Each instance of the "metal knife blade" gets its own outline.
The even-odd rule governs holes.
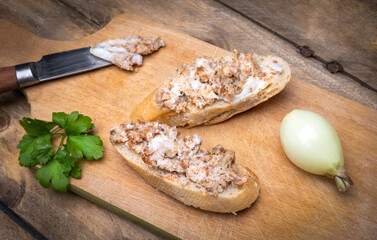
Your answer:
[[[18,80],[19,87],[24,87],[36,84],[41,82],[58,78],[71,75],[88,71],[100,68],[107,66],[112,65],[112,63],[99,58],[93,55],[89,51],[91,47],[86,47],[84,48],[76,49],[52,54],[43,56],[41,60],[37,62],[33,62],[21,64],[15,67],[17,80]]]

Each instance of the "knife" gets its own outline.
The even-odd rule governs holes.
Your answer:
[[[71,50],[52,54],[43,56],[40,61],[26,63],[14,66],[0,68],[0,93],[26,87],[50,80],[88,71],[112,65],[112,63],[92,55],[89,51],[91,47],[85,47],[79,49]]]

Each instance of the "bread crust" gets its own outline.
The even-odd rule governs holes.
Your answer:
[[[241,166],[237,165],[240,171],[247,176],[247,182],[242,186],[237,187],[230,185],[222,192],[216,196],[212,196],[207,193],[203,187],[200,188],[192,182],[186,185],[180,184],[177,180],[165,177],[161,174],[164,170],[155,168],[143,162],[140,156],[133,150],[129,148],[124,144],[118,143],[112,143],[116,149],[126,161],[129,166],[131,167],[148,183],[159,190],[180,201],[187,205],[202,209],[203,210],[222,213],[233,213],[249,207],[258,198],[260,189],[259,181],[256,175],[248,169]]]
[[[291,78],[291,71],[288,63],[279,57],[269,56],[262,56],[254,54],[254,58],[259,66],[265,62],[270,62],[275,61],[284,69],[280,74],[273,77],[267,86],[255,92],[246,98],[234,103],[227,103],[223,101],[217,101],[213,104],[207,106],[202,109],[192,108],[184,112],[179,113],[166,109],[160,109],[157,105],[155,99],[155,90],[138,105],[136,107],[131,114],[130,118],[133,122],[138,120],[145,121],[152,121],[157,120],[171,126],[178,126],[191,127],[199,125],[209,125],[222,122],[239,113],[247,110],[265,101],[282,91]]]

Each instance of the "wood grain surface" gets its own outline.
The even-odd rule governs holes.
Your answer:
[[[60,42],[43,39],[14,27],[16,35],[29,40],[27,42],[15,39],[11,42],[26,49],[34,48],[29,60],[47,53],[85,46],[110,38],[118,37],[129,34],[159,35],[167,41],[167,47],[145,59],[145,64],[138,73],[126,72],[113,67],[67,78],[63,80],[50,82],[26,89],[33,117],[49,119],[52,111],[70,111],[77,110],[92,117],[97,127],[96,133],[104,140],[105,156],[102,160],[88,164],[83,163],[83,179],[71,181],[74,186],[110,203],[167,231],[182,238],[245,238],[249,237],[264,238],[372,238],[376,229],[376,217],[377,190],[373,186],[377,177],[376,160],[377,131],[374,121],[377,115],[375,110],[313,86],[294,77],[286,89],[279,95],[255,108],[218,125],[181,130],[186,134],[201,134],[206,148],[220,143],[227,148],[236,150],[237,161],[253,169],[260,178],[262,190],[260,198],[250,209],[240,212],[237,216],[229,214],[213,214],[185,206],[150,187],[131,169],[127,167],[122,159],[114,150],[108,140],[108,128],[127,120],[132,107],[171,74],[179,64],[191,62],[195,57],[203,55],[218,56],[228,52],[178,32],[131,15],[120,15],[103,29],[92,35],[76,41]],[[300,108],[315,111],[325,116],[337,129],[342,140],[346,161],[346,168],[356,184],[347,194],[338,193],[331,180],[306,173],[293,166],[286,158],[280,147],[278,132],[279,123],[283,116],[295,108]],[[2,134],[2,141],[7,142],[7,149],[1,149],[14,164],[12,171],[17,175],[21,167],[17,166],[15,145],[23,132],[11,123],[9,128]],[[15,53],[9,52],[7,56],[17,57]],[[16,204],[17,211],[23,204]]]
[[[151,21],[159,23],[227,50],[234,48],[244,51],[251,50],[255,52],[276,55],[284,58],[291,64],[294,75],[300,79],[368,106],[377,109],[377,96],[376,92],[364,87],[354,80],[340,73],[332,74],[325,68],[324,64],[311,58],[305,59],[298,52],[297,48],[275,36],[233,10],[223,5],[221,1],[204,0],[198,1],[167,1],[141,0],[137,2],[128,0],[100,1],[70,0],[49,1],[48,5],[44,0],[28,1],[17,1],[5,0],[0,3],[0,17],[16,24],[42,37],[58,40],[69,40],[78,39],[102,28],[115,16],[121,13],[129,13],[141,16]],[[327,61],[337,60],[344,64],[346,70],[360,77],[362,81],[375,87],[376,37],[375,3],[366,1],[347,1],[346,3],[337,1],[321,1],[317,4],[313,1],[302,2],[297,0],[278,1],[240,1],[223,1],[237,10],[267,26],[274,32],[290,37],[299,44],[311,46],[316,53]],[[25,56],[20,56],[20,61],[25,61]],[[323,24],[327,19],[331,24]],[[11,61],[15,64],[20,62]]]
[[[159,237],[128,220],[82,198],[71,192],[64,194],[48,189],[43,188],[35,179],[35,173],[33,170],[26,168],[20,166],[16,156],[20,153],[15,147],[24,133],[22,127],[18,124],[18,120],[24,116],[30,115],[30,108],[24,96],[19,92],[11,92],[0,95],[0,123],[4,118],[9,120],[0,131],[0,191],[1,201],[47,238],[50,239],[160,239]],[[27,239],[28,235],[23,233],[14,222],[4,216],[4,222],[0,222],[0,233],[4,232],[4,237],[0,234],[1,239]],[[19,232],[19,238],[16,232],[15,231]],[[14,225],[12,228],[8,225]]]
[[[319,56],[327,61],[339,61],[343,66],[345,70],[377,89],[377,83],[375,74],[377,70],[376,64],[377,60],[377,5],[375,1],[357,1],[351,0],[341,1],[315,0],[305,1],[287,0],[283,1],[271,0],[266,1],[262,0],[249,1],[245,0],[234,1],[230,0],[220,0],[225,4],[237,10],[256,21],[262,24],[292,41],[302,46],[307,45]]]
[[[130,12],[229,50],[234,47],[244,51],[251,49],[259,53],[269,53],[289,59],[294,75],[300,79],[377,109],[377,95],[341,74],[330,74],[322,64],[310,58],[305,59],[297,53],[297,50],[264,30],[246,18],[224,6],[217,1],[156,1],[142,0],[137,2],[126,0],[102,1],[38,0],[34,1],[24,0],[15,1],[5,0],[0,2],[0,18],[12,22],[18,26],[45,38],[59,40],[70,40],[77,39],[95,32],[103,27],[115,16],[123,12]],[[50,239],[70,239],[79,237],[85,239],[97,239],[102,238],[155,239],[153,235],[123,218],[109,212],[73,194],[62,195],[43,188],[36,182],[31,172],[21,167],[10,156],[19,152],[8,154],[10,147],[6,142],[22,135],[22,129],[8,128],[9,123],[16,124],[19,119],[30,114],[30,108],[24,96],[17,92],[0,94],[0,151],[6,154],[0,154],[0,190],[10,191],[11,195],[7,195],[7,201],[17,213]],[[337,14],[338,1],[321,1],[316,4],[305,5],[299,0],[288,1],[294,7],[287,9],[284,5],[286,1],[250,1],[246,4],[242,1],[232,2],[232,8],[243,3],[242,8],[235,9],[267,26],[272,30],[289,37],[301,44],[310,45],[318,54],[318,49],[324,49],[323,53],[332,53],[321,57],[331,60],[340,60],[332,56],[334,48],[341,55],[350,56],[349,61],[359,56],[366,60],[370,53],[375,53],[375,48],[366,48],[361,51],[357,42],[375,42],[372,37],[375,31],[365,33],[364,29],[373,29],[374,18],[363,18],[373,15],[373,1],[348,1],[341,8],[348,10],[341,15]],[[7,66],[41,58],[28,54],[34,47],[32,42],[30,49],[17,49],[24,35],[14,43],[13,35],[19,33],[19,28],[0,20],[0,29],[8,31],[0,36],[6,47],[0,49],[0,66]],[[301,9],[308,9],[308,5],[316,13],[310,20],[315,23],[326,20],[332,23],[343,22],[343,16],[347,17],[352,16],[351,32],[345,23],[335,28],[312,23],[309,28],[301,28],[305,24],[298,21],[297,25],[291,25],[299,19],[303,19],[310,14],[301,14]],[[316,37],[320,38],[327,43],[335,42],[341,44],[317,46],[309,40]],[[377,72],[362,68],[365,76],[374,76]],[[266,9],[274,11],[274,15],[263,17],[263,13]],[[83,220],[86,212],[90,212],[90,221]],[[341,39],[345,33],[348,37],[347,42]],[[14,51],[18,52],[17,56],[8,55]],[[46,48],[43,54],[50,53]],[[306,38],[307,35],[312,35],[310,39]],[[362,30],[363,37],[359,38]],[[251,16],[249,10],[253,9]],[[306,39],[299,41],[301,37]],[[230,4],[229,0],[224,3]]]
[[[0,211],[0,238],[4,240],[23,239],[25,240],[34,239],[33,236],[20,226],[14,223],[4,212]]]

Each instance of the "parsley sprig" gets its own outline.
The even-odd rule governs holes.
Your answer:
[[[20,122],[27,134],[22,137],[17,147],[20,151],[19,162],[21,166],[29,167],[38,165],[42,166],[36,171],[36,178],[42,186],[47,188],[51,185],[53,189],[62,192],[66,192],[70,182],[69,177],[77,178],[81,178],[81,167],[77,160],[84,158],[90,161],[100,159],[103,155],[103,143],[99,136],[88,134],[94,127],[91,118],[83,115],[76,111],[69,114],[62,112],[54,112],[52,115],[52,122],[28,118],[24,117]],[[60,141],[58,146],[52,145],[52,138],[60,137]]]

